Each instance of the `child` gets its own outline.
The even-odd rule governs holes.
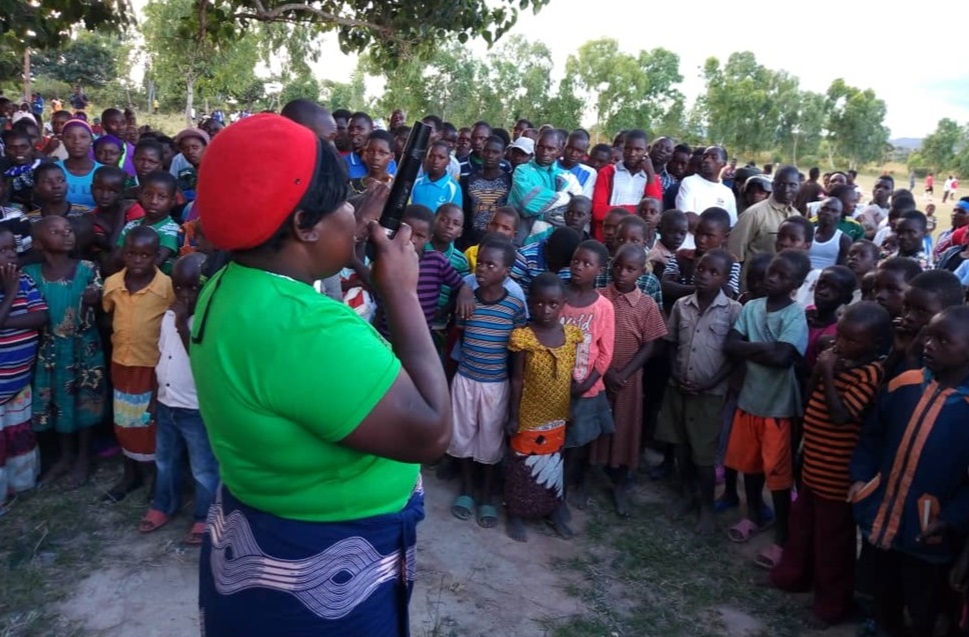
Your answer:
[[[694,235],[695,249],[691,250],[681,249],[670,258],[663,273],[662,285],[664,297],[669,308],[676,300],[695,292],[693,280],[693,271],[696,264],[706,251],[725,247],[730,227],[730,214],[722,208],[712,207],[701,213]],[[740,273],[741,269],[739,263],[734,263],[725,291],[732,299],[739,295]]]
[[[863,538],[858,575],[874,598],[874,615],[879,628],[889,635],[933,636],[937,616],[946,603],[946,575],[969,525],[969,485],[966,480],[969,452],[969,361],[969,307],[950,307],[933,318],[926,329],[925,368],[909,371],[891,380],[878,398],[875,409],[865,423],[849,468],[851,486],[847,493]],[[911,632],[905,632],[905,610],[910,620]]]
[[[104,311],[112,315],[112,340],[111,381],[114,387],[114,407],[115,433],[124,453],[123,477],[104,496],[103,501],[118,502],[139,487],[150,473],[155,451],[155,424],[149,409],[153,401],[155,386],[155,366],[159,360],[158,343],[162,318],[175,299],[170,279],[156,267],[160,249],[158,233],[150,226],[136,224],[124,235],[121,256],[125,267],[105,281],[102,303]]]
[[[159,238],[159,249],[156,255],[156,265],[164,273],[168,273],[179,248],[178,235],[180,230],[178,224],[171,218],[170,213],[176,202],[176,194],[178,190],[176,179],[167,172],[157,171],[147,176],[142,183],[138,201],[145,212],[144,217],[127,223],[122,229],[115,244],[120,249],[124,244],[124,237],[136,226],[147,226],[155,230]]]
[[[508,206],[501,206],[495,209],[487,223],[485,233],[481,235],[483,239],[484,234],[497,234],[513,240],[517,233],[520,220],[519,216],[515,209]],[[471,245],[464,253],[469,265],[470,270],[474,270],[476,266],[476,261],[478,249],[478,245]]]
[[[40,456],[31,426],[31,409],[32,403],[31,376],[37,351],[40,330],[47,322],[47,306],[32,280],[18,270],[15,238],[11,232],[0,228],[0,282],[2,294],[0,298],[0,371],[2,378],[0,385],[0,515],[4,514],[7,501],[17,493],[34,487],[40,471]]]
[[[615,235],[617,231],[619,222],[624,218],[631,215],[630,211],[623,208],[613,208],[607,212],[602,223],[603,243],[607,248],[611,256],[616,251],[615,239]]]
[[[658,231],[659,237],[650,250],[648,256],[649,263],[655,276],[662,278],[669,260],[683,244],[688,231],[688,226],[686,216],[683,212],[675,209],[671,209],[663,212],[659,219]]]
[[[916,210],[910,210],[902,213],[895,231],[898,243],[898,249],[892,256],[904,257],[915,260],[924,271],[933,268],[930,253],[925,250],[924,240],[927,228],[927,222],[924,214]]]
[[[657,199],[653,197],[644,197],[640,202],[636,210],[636,215],[646,221],[647,225],[647,232],[645,238],[645,243],[647,250],[651,250],[657,240],[656,232],[660,219],[662,208],[662,203]]]
[[[666,336],[666,326],[658,304],[638,287],[637,282],[645,274],[646,254],[640,244],[626,244],[619,248],[611,265],[612,282],[600,292],[602,296],[612,302],[616,322],[613,358],[604,378],[613,413],[616,433],[602,435],[590,444],[590,464],[607,465],[613,470],[613,502],[617,513],[623,518],[630,515],[627,493],[630,483],[630,471],[635,471],[638,467],[642,434],[643,407],[643,366],[652,355],[655,340]],[[628,217],[623,221],[634,220],[644,223],[639,217]]]
[[[68,155],[66,159],[55,163],[64,171],[67,184],[67,201],[86,210],[90,209],[95,204],[91,192],[92,174],[100,165],[91,158],[91,146],[93,142],[93,132],[90,126],[86,121],[79,119],[71,119],[64,126],[62,130],[62,139]]]
[[[634,245],[643,250],[645,256],[648,251],[645,245],[645,235],[648,231],[647,222],[638,216],[628,215],[620,221],[614,243],[617,251],[625,245]],[[645,294],[649,295],[661,308],[663,303],[660,281],[649,271],[647,267],[637,281],[638,288]],[[605,289],[612,281],[612,260],[611,256],[604,271],[596,280],[596,289]]]
[[[853,605],[856,535],[853,514],[847,496],[850,484],[848,469],[865,418],[873,404],[884,374],[882,361],[891,346],[891,318],[877,303],[863,302],[849,306],[837,324],[835,345],[821,353],[813,372],[803,421],[802,480],[790,513],[791,533],[780,562],[770,573],[770,581],[779,588],[796,593],[813,587],[812,626],[821,629],[845,619]],[[820,289],[829,270],[825,270],[819,282]]]
[[[41,159],[36,157],[31,144],[30,136],[23,129],[14,129],[3,132],[2,136],[4,157],[3,170],[0,180],[6,181],[9,198],[11,202],[19,204],[29,209],[33,206],[32,195],[34,180],[34,173],[37,167],[41,165]]]
[[[823,269],[831,265],[844,264],[847,258],[848,251],[852,244],[851,238],[837,227],[842,217],[842,205],[839,199],[830,197],[823,201],[818,213],[818,222],[809,251],[809,255],[813,269]]]
[[[111,262],[109,258],[123,227],[128,221],[121,198],[127,175],[123,170],[114,166],[103,166],[95,171],[92,192],[96,205],[90,216],[92,229],[91,241],[86,245],[77,245],[78,253],[90,260],[95,260],[103,268]]]
[[[673,365],[668,387],[665,392],[656,433],[657,439],[674,445],[682,482],[684,499],[676,512],[678,516],[700,509],[696,532],[709,535],[714,529],[715,463],[718,449],[726,382],[734,367],[724,353],[724,341],[740,315],[742,305],[727,297],[723,290],[735,261],[725,249],[715,249],[705,253],[697,264],[695,276],[696,292],[677,301],[671,312],[667,339],[671,344]]]
[[[512,183],[511,174],[502,168],[505,144],[501,138],[493,135],[487,138],[480,152],[482,165],[473,169],[470,174],[462,176],[460,185],[464,195],[464,209],[467,223],[464,238],[469,248],[482,240],[484,233],[492,231],[485,229],[493,218],[493,213],[500,207],[506,206]]]
[[[183,471],[182,448],[186,449],[195,486],[193,523],[182,542],[193,547],[201,545],[205,528],[205,520],[219,482],[218,465],[211,448],[200,412],[188,352],[191,323],[202,282],[201,268],[206,259],[205,255],[194,253],[177,259],[173,268],[171,280],[175,299],[162,318],[158,346],[159,356],[155,371],[158,389],[156,406],[157,444],[155,457],[156,475],[154,494],[151,506],[139,525],[139,533],[149,533],[165,525],[180,508],[181,478]]]
[[[784,220],[778,228],[777,236],[775,240],[775,251],[778,253],[785,250],[803,251],[805,255],[809,255],[815,231],[813,224],[806,217],[795,215]],[[798,304],[805,309],[813,304],[815,286],[821,270],[812,267],[808,273],[799,289],[795,292],[794,297]]]
[[[917,274],[909,283],[903,295],[902,310],[894,327],[894,338],[893,349],[886,362],[887,379],[891,379],[904,371],[921,368],[923,364],[924,330],[930,319],[948,307],[962,304],[964,293],[961,283],[956,276],[943,270],[932,270]]]
[[[80,205],[71,203],[67,198],[68,192],[68,182],[64,171],[58,164],[41,164],[34,173],[33,201],[37,207],[27,213],[28,218],[35,222],[45,216],[56,215],[68,217],[86,214],[90,212],[90,208]]]
[[[512,331],[508,346],[511,353],[511,385],[508,422],[506,426],[510,450],[506,457],[505,500],[507,507],[507,535],[517,541],[527,541],[523,520],[549,516],[557,533],[566,540],[573,536],[564,515],[564,485],[561,453],[565,442],[566,423],[569,418],[572,377],[577,347],[584,339],[582,330],[574,325],[562,325],[560,318],[566,295],[565,284],[553,273],[544,273],[534,279],[529,290],[528,305],[532,320],[528,326]]]
[[[608,261],[609,254],[604,245],[594,240],[581,242],[574,252],[570,268],[570,278],[566,285],[566,304],[561,311],[563,325],[576,325],[583,331],[583,342],[579,345],[573,377],[571,418],[566,430],[565,459],[566,485],[577,485],[576,501],[579,508],[585,508],[587,497],[585,478],[586,468],[580,464],[586,446],[601,435],[614,433],[615,429],[603,379],[612,362],[616,328],[613,304],[595,291],[595,280]]]
[[[902,315],[904,295],[910,281],[922,271],[918,263],[913,260],[900,257],[893,257],[880,262],[875,270],[874,285],[874,292],[875,300],[887,310],[896,324]]]
[[[808,344],[805,356],[805,361],[808,368],[813,368],[819,353],[826,349],[837,330],[839,312],[843,306],[851,303],[855,289],[856,281],[853,271],[844,266],[835,265],[823,269],[819,276],[814,292],[814,303],[805,310],[809,331]]]
[[[424,206],[432,210],[439,210],[446,204],[450,204],[459,209],[463,201],[460,185],[447,172],[450,160],[448,145],[442,141],[436,141],[429,146],[426,157],[423,163],[424,174],[418,177],[414,183],[411,195],[411,203]]]
[[[768,569],[779,563],[787,537],[791,490],[793,483],[791,441],[793,419],[800,415],[801,406],[794,368],[807,347],[808,329],[803,310],[790,296],[801,285],[810,270],[810,262],[805,251],[783,250],[771,261],[766,278],[767,298],[749,302],[743,309],[735,327],[730,332],[724,349],[728,355],[745,363],[746,375],[739,397],[725,459],[726,465],[745,474],[748,516],[730,529],[728,535],[732,541],[743,543],[763,528],[762,493],[765,484],[772,494],[776,518],[775,542],[758,553],[756,562]]]
[[[503,456],[503,435],[509,412],[508,343],[513,329],[526,326],[525,307],[522,301],[510,295],[503,286],[516,256],[511,241],[495,239],[481,245],[474,274],[479,286],[475,292],[474,310],[468,318],[458,320],[458,328],[463,330],[461,359],[451,389],[454,422],[452,439],[447,453],[461,463],[461,490],[451,509],[454,516],[465,521],[475,515],[474,476],[476,469],[481,475],[479,498],[477,502],[476,521],[482,528],[493,528],[497,522],[497,511],[493,499],[495,468]]]
[[[134,147],[133,163],[137,184],[126,189],[123,194],[123,199],[134,201],[133,207],[138,206],[137,202],[140,191],[140,185],[148,175],[156,171],[164,170],[164,147],[158,140],[147,138],[140,141]],[[184,203],[184,198],[181,198],[180,203]]]
[[[530,284],[531,280],[540,274],[547,271],[556,273],[562,278],[567,280],[570,275],[570,265],[574,252],[582,242],[580,235],[570,228],[556,228],[546,240],[520,247],[511,275],[525,290]]]
[[[591,218],[592,203],[590,199],[583,195],[575,195],[570,201],[563,214],[564,226],[573,230],[578,234],[582,240],[588,240],[590,237],[587,231]],[[545,239],[556,229],[554,225],[529,236],[522,245],[526,245]]]
[[[179,155],[173,158],[169,173],[176,177],[178,190],[184,201],[194,201],[199,168],[210,139],[208,133],[198,128],[187,128],[178,133],[174,139],[174,143],[179,151]]]
[[[41,219],[34,227],[34,244],[43,253],[43,263],[26,265],[23,271],[33,280],[48,306],[48,327],[41,339],[33,382],[33,423],[35,431],[54,429],[58,434],[60,457],[44,476],[42,482],[51,483],[68,474],[71,489],[82,485],[88,478],[92,427],[100,423],[104,415],[107,384],[104,357],[94,311],[100,299],[101,279],[94,264],[70,257],[75,246],[75,236],[70,222],[63,217],[52,216]]]
[[[874,271],[877,264],[879,255],[877,246],[872,242],[866,239],[862,239],[852,244],[848,251],[846,263],[847,267],[852,270],[856,278],[857,288],[852,302],[856,302],[862,300],[863,290],[863,282],[866,275]]]
[[[393,180],[393,176],[389,171],[389,166],[394,157],[393,152],[394,145],[393,136],[386,131],[376,130],[370,133],[365,146],[361,152],[361,158],[367,170],[366,174],[362,177],[350,180],[350,191],[356,193],[364,193],[371,182],[377,182],[389,185]]]
[[[111,134],[106,134],[101,136],[93,142],[94,156],[98,163],[104,166],[113,166],[118,167],[123,155],[124,142]]]
[[[468,260],[464,254],[455,247],[455,241],[460,237],[463,230],[464,214],[461,208],[457,204],[446,203],[439,207],[435,216],[433,229],[430,241],[425,245],[424,251],[437,251],[444,255],[462,278],[471,273]],[[439,313],[445,310],[451,298],[451,289],[445,286],[441,290],[437,307]],[[438,321],[446,317],[438,316]]]

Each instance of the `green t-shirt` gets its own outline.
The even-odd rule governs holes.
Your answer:
[[[231,263],[205,285],[195,309],[190,357],[202,414],[225,486],[243,503],[284,518],[311,521],[343,521],[400,511],[405,505],[418,479],[419,466],[370,455],[339,444],[373,409],[398,377],[401,365],[388,344],[350,308],[316,292],[313,287],[279,275]],[[202,342],[193,340],[202,330]]]

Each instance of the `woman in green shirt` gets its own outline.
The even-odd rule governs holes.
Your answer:
[[[273,635],[399,636],[408,634],[407,606],[413,581],[416,524],[424,516],[418,463],[441,457],[451,436],[448,387],[417,299],[417,258],[406,226],[391,240],[376,226],[369,233],[377,254],[372,275],[388,311],[394,349],[348,307],[314,291],[313,282],[337,273],[350,259],[358,223],[348,202],[345,164],[335,151],[308,129],[274,114],[252,116],[226,128],[209,147],[199,173],[197,203],[206,236],[216,248],[231,251],[232,259],[202,290],[194,319],[190,355],[201,411],[220,469],[222,484],[210,512],[200,567],[200,612],[204,635],[240,637]],[[381,206],[381,197],[370,197],[371,206]],[[268,157],[283,157],[285,161],[264,163]],[[374,211],[360,210],[361,219]]]

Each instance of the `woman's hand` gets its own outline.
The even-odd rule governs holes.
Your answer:
[[[355,209],[355,216],[357,223],[357,229],[355,237],[359,242],[367,239],[370,223],[378,220],[390,193],[390,187],[380,182],[373,182],[361,196],[356,200]]]
[[[401,224],[394,238],[390,239],[383,228],[375,221],[371,221],[368,226],[370,239],[375,249],[374,259],[371,270],[371,279],[381,296],[385,298],[388,294],[398,291],[412,292],[416,294],[419,271],[418,264],[418,256],[411,241],[411,228],[405,224]]]

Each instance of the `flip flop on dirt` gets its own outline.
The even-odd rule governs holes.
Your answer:
[[[746,543],[750,538],[764,530],[766,526],[759,526],[748,518],[743,518],[736,524],[728,529],[727,534],[729,539],[736,543]]]
[[[170,519],[167,515],[160,511],[150,508],[139,524],[138,531],[143,534],[151,533],[166,525]]]
[[[493,505],[487,504],[478,505],[477,516],[477,524],[483,528],[493,528],[497,525],[498,517],[497,509]]]
[[[205,522],[195,522],[183,539],[183,544],[191,546],[200,546],[203,541],[204,535],[206,531],[206,526]]]
[[[464,521],[470,520],[474,515],[475,503],[472,497],[468,495],[459,495],[455,500],[451,508],[452,515],[461,520]]]
[[[760,567],[770,570],[776,567],[781,561],[783,554],[783,548],[773,542],[772,544],[759,551],[753,561]]]

